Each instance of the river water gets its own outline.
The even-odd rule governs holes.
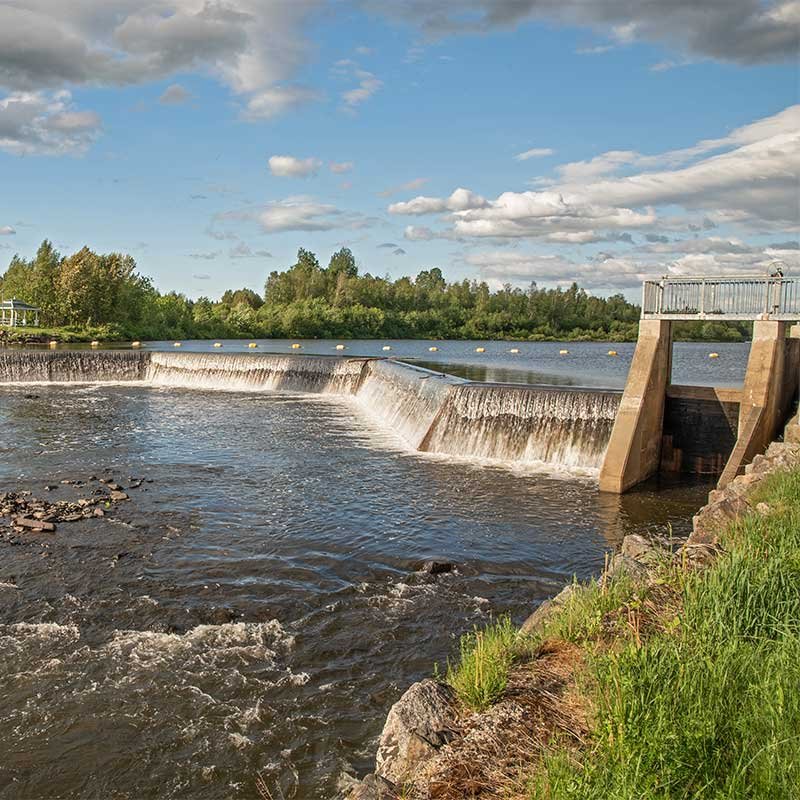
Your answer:
[[[691,513],[701,504],[708,485],[650,485],[620,498],[599,495],[593,478],[564,470],[419,452],[356,397],[283,391],[212,391],[201,382],[192,389],[154,383],[4,385],[0,389],[0,491],[28,490],[49,500],[83,498],[97,484],[63,485],[60,480],[112,476],[126,488],[134,477],[148,479],[104,518],[59,525],[56,534],[17,534],[0,527],[0,798],[153,798],[256,798],[259,774],[275,798],[331,798],[345,776],[368,772],[386,711],[408,685],[454,653],[459,634],[506,612],[518,622],[568,580],[598,572],[606,551],[631,532],[687,532]],[[416,571],[430,557],[453,561],[455,572],[433,577]]]

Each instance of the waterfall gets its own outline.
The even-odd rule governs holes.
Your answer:
[[[414,449],[418,449],[433,421],[442,406],[451,387],[463,384],[463,380],[399,362],[388,360],[376,360],[367,363],[364,376],[356,394],[359,404],[369,415],[397,433]]]
[[[47,351],[10,350],[0,352],[0,382],[83,382],[106,381],[115,382],[142,380],[148,357],[146,353],[127,351]]]
[[[246,391],[281,390],[314,393],[352,394],[358,385],[365,359],[353,359],[322,356],[245,355],[200,353],[169,353],[153,352],[150,357],[145,380],[156,386],[183,388]]]
[[[443,406],[418,449],[428,452],[519,462],[537,462],[569,468],[600,469],[621,396],[618,392],[522,386],[466,384],[452,388]]]
[[[108,351],[11,351],[0,351],[0,382],[103,382],[142,381],[145,385],[204,390],[252,391],[279,390],[296,392],[353,395],[360,410],[401,437],[411,449],[425,452],[520,463],[542,463],[561,468],[594,470],[601,466],[621,396],[612,391],[516,385],[480,384],[392,360],[301,355]]]

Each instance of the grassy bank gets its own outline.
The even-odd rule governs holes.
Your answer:
[[[52,340],[62,343],[85,343],[95,341],[110,343],[131,340],[113,326],[105,326],[25,327],[17,327],[13,328],[0,326],[0,343],[16,344],[37,343],[47,343]]]
[[[562,720],[555,733],[526,750],[530,755],[487,796],[556,800],[569,798],[683,800],[738,800],[742,798],[785,800],[800,796],[800,499],[800,469],[768,477],[753,502],[767,503],[769,512],[749,516],[722,533],[723,553],[705,570],[690,569],[684,564],[665,563],[645,586],[626,580],[607,586],[597,582],[576,593],[535,637],[509,638],[505,621],[464,639],[460,659],[447,676],[466,708],[481,709],[504,695],[505,682],[524,669],[534,680],[542,655],[569,651],[570,671],[559,695],[567,717],[579,707],[587,725],[580,735],[569,735],[570,723]]]

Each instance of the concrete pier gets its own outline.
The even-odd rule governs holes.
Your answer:
[[[671,322],[666,320],[641,320],[638,340],[625,388],[600,475],[599,484],[601,491],[622,493],[656,473],[659,469],[666,389],[671,376]]]

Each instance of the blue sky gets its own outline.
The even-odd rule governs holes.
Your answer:
[[[290,265],[299,246],[314,250],[323,262],[342,244],[353,249],[362,271],[397,276],[440,265],[448,279],[484,278],[494,285],[561,284],[576,280],[598,294],[622,290],[634,295],[643,276],[668,272],[732,274],[762,271],[779,259],[791,270],[798,265],[800,122],[797,55],[800,6],[796,0],[675,0],[658,4],[603,0],[588,5],[577,0],[410,0],[406,2],[293,0],[0,0],[0,234],[0,267],[16,252],[29,256],[46,236],[66,254],[82,246],[130,252],[159,288],[215,297],[231,286],[261,289],[268,272]]]

